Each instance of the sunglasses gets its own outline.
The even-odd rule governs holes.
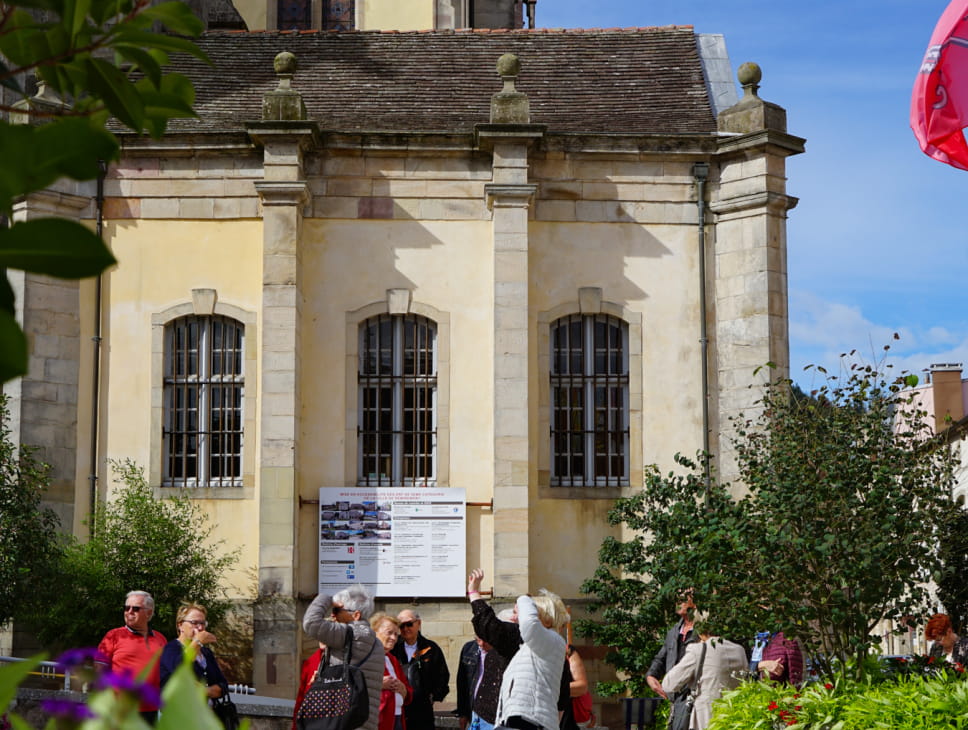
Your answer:
[[[410,628],[414,626],[415,622],[414,620],[410,620],[410,621],[401,622],[398,626],[402,629]]]
[[[131,612],[138,613],[142,611],[145,607],[136,605],[126,605],[122,608],[124,612]]]
[[[332,616],[334,617],[338,616],[340,612],[348,610],[341,606],[336,606],[335,604],[332,608]]]

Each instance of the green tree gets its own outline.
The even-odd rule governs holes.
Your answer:
[[[58,580],[45,591],[41,607],[27,621],[47,648],[96,645],[107,629],[120,625],[124,598],[129,590],[146,590],[154,597],[156,604],[152,625],[165,633],[171,633],[179,604],[186,600],[206,605],[211,623],[217,623],[229,606],[222,581],[225,572],[237,562],[238,554],[225,552],[223,543],[211,540],[213,527],[195,501],[180,497],[155,499],[140,467],[127,460],[111,463],[121,485],[110,502],[98,508],[93,520],[92,538],[86,543],[75,541],[69,545],[57,570]]]
[[[0,223],[10,219],[15,200],[48,187],[63,177],[87,181],[98,176],[101,162],[116,158],[120,145],[105,125],[111,117],[132,131],[160,136],[170,118],[193,116],[194,90],[185,76],[162,72],[172,51],[203,56],[194,44],[184,38],[150,32],[155,25],[189,37],[201,32],[203,25],[182,2],[164,2],[152,6],[150,0],[3,0],[0,4],[0,113],[21,115],[35,123],[16,124],[0,121]],[[15,300],[7,268],[71,279],[95,276],[115,262],[109,250],[93,232],[76,222],[54,217],[0,226],[0,383],[26,373],[27,341],[15,318]],[[26,97],[24,81],[29,75],[45,88],[44,99]]]
[[[743,640],[757,630],[780,629],[800,639],[823,673],[860,665],[879,639],[871,634],[880,622],[924,615],[930,601],[925,586],[940,567],[937,546],[938,528],[950,507],[951,457],[946,449],[934,449],[934,434],[904,388],[917,382],[908,375],[890,379],[883,367],[846,365],[844,380],[831,376],[807,397],[791,397],[791,381],[777,381],[765,389],[757,417],[735,422],[738,485],[713,484],[707,493],[699,464],[677,456],[680,471],[663,476],[651,467],[642,493],[617,502],[609,517],[613,524],[622,524],[630,538],[606,540],[600,552],[601,567],[582,588],[593,596],[604,620],[584,625],[584,630],[615,649],[616,666],[627,674],[622,685],[638,692],[646,660],[634,654],[649,641],[656,642],[670,622],[675,593],[693,587],[699,608],[710,611],[726,636]]]
[[[938,593],[946,611],[950,616],[956,632],[963,636],[968,626],[966,622],[968,618],[968,511],[952,503],[942,520],[939,531],[939,555],[942,566],[936,580],[938,587]]]
[[[42,503],[43,496],[49,484],[49,466],[37,460],[32,450],[23,446],[19,448],[11,440],[7,397],[0,392],[0,627],[19,616],[25,607],[25,597],[33,595],[50,580],[50,566],[58,561],[61,543],[58,533],[59,522],[54,512]]]

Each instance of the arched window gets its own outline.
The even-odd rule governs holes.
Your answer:
[[[430,484],[436,481],[437,433],[437,328],[435,323],[422,316],[385,314],[368,319],[359,326],[358,408],[358,481],[360,485],[401,486]]]
[[[627,323],[608,315],[571,315],[557,320],[551,324],[551,486],[623,486],[629,484],[629,383],[628,328]]]
[[[203,316],[192,315],[175,319],[164,327],[163,434],[163,485],[184,487],[242,486],[243,407],[244,385],[244,324],[221,315]]]

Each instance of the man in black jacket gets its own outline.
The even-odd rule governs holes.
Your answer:
[[[400,625],[401,636],[392,652],[403,667],[413,691],[413,700],[404,707],[407,730],[434,730],[435,726],[433,703],[442,701],[448,695],[450,675],[443,652],[437,644],[423,636],[420,632],[422,622],[417,612],[407,609],[399,613],[398,618]]]
[[[676,612],[680,619],[667,633],[663,646],[652,661],[646,676],[648,685],[661,697],[668,698],[661,685],[661,681],[665,674],[675,666],[683,656],[687,645],[698,640],[694,628],[695,605],[692,598],[692,592],[688,591],[682,595]],[[686,704],[689,692],[687,688],[677,693],[671,698],[672,710],[669,727],[676,727],[677,716],[690,711]]]
[[[466,643],[461,651],[456,683],[457,699],[457,714],[461,730],[472,724],[473,715],[478,715],[478,726],[483,730],[490,730],[494,725],[501,683],[506,663],[504,659],[491,645],[479,638]]]

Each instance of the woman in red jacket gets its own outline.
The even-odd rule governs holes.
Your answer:
[[[385,664],[379,713],[378,730],[406,730],[403,707],[412,701],[412,689],[400,664],[391,652],[400,635],[399,623],[397,619],[384,613],[378,613],[371,618],[370,625],[385,650]]]
[[[326,646],[321,640],[318,644],[319,648],[310,655],[302,664],[300,679],[293,711],[292,730],[297,730],[297,716],[306,694],[316,677],[326,651]]]

